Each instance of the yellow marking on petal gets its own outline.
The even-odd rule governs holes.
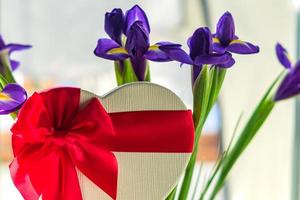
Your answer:
[[[107,53],[108,54],[128,54],[128,53],[124,48],[120,47],[116,48],[114,48],[109,50]]]
[[[147,49],[150,50],[155,51],[159,50],[159,45],[152,45]]]
[[[220,43],[220,40],[218,38],[214,37],[213,39],[213,43]]]
[[[232,44],[236,44],[234,43],[243,44],[247,45],[248,44],[240,40],[233,40],[229,43]]]
[[[232,44],[241,44],[247,46],[248,48],[252,48],[245,42],[240,40],[233,40],[229,43]]]
[[[0,101],[9,101],[13,100],[9,95],[4,93],[0,93]]]

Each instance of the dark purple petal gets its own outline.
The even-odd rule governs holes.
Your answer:
[[[25,102],[27,98],[27,94],[25,90],[20,86],[17,84],[8,84],[0,93],[0,114],[8,114],[18,110],[24,103]]]
[[[190,56],[192,59],[193,61],[197,56],[206,55],[212,53],[212,36],[210,31],[209,28],[205,27],[203,28],[199,28],[193,33],[192,37],[188,40],[188,44],[190,48]]]
[[[7,45],[6,45],[5,49],[8,49],[10,55],[13,51],[18,51],[25,50],[33,47],[31,45],[27,45],[17,44],[11,43]]]
[[[149,46],[149,39],[147,31],[146,32],[141,21],[135,21],[137,22],[133,23],[128,32],[126,41],[125,48],[130,56],[132,65],[137,77],[141,81],[143,81],[145,77],[146,68],[146,64],[145,55],[148,50]]]
[[[138,56],[142,56],[148,51],[149,45],[149,39],[148,34],[145,30],[141,22],[138,21],[133,24],[132,25],[129,30],[128,33],[126,42],[125,47],[128,52],[130,56],[134,57]]]
[[[145,58],[149,60],[159,62],[163,62],[172,61],[172,60],[165,52],[161,50],[157,47],[157,49],[154,49],[154,47],[150,47],[148,51],[145,54]]]
[[[169,42],[159,42],[149,48],[148,52],[146,53],[145,57],[150,60],[155,61],[161,62],[166,61],[171,61],[173,60],[178,61],[182,63],[189,64],[193,64],[193,62],[187,53],[183,50],[182,49],[180,44],[177,44]]]
[[[277,101],[289,98],[299,94],[300,92],[300,61],[298,61],[295,67],[290,69],[288,73],[282,81],[275,95],[275,101]]]
[[[3,39],[1,33],[0,36],[0,50],[1,50],[5,47],[5,43]]]
[[[18,68],[20,64],[20,62],[14,60],[10,60],[10,64],[11,64],[12,71],[16,70]]]
[[[105,23],[104,28],[106,32],[110,37],[112,39],[121,45],[122,39],[122,35],[124,27],[125,22],[124,15],[122,10],[118,8],[116,8],[111,11],[112,12],[107,12],[105,15]]]
[[[235,37],[235,27],[234,20],[230,12],[225,12],[219,20],[217,24],[216,33],[217,38],[219,38],[220,42],[225,46],[227,46]]]
[[[226,48],[226,50],[233,53],[242,54],[254,54],[259,52],[259,47],[248,42],[246,42],[239,40],[233,40]]]
[[[289,58],[289,55],[287,51],[281,44],[277,43],[276,46],[276,54],[279,61],[285,68],[290,69],[292,66],[291,62]]]
[[[192,85],[193,87],[194,83],[199,75],[201,71],[203,66],[202,65],[198,66],[197,65],[193,65],[192,68]]]
[[[217,66],[223,68],[228,68],[232,67],[235,63],[235,61],[231,55],[231,58],[226,62],[222,64],[218,64]]]
[[[230,62],[230,61],[232,58],[232,56],[228,53],[224,53],[226,54],[219,54],[203,55],[197,56],[194,61],[195,64],[199,66],[204,64],[208,64],[217,65],[223,66]]]
[[[142,25],[149,35],[150,31],[150,26],[146,15],[144,11],[137,5],[136,5],[131,8],[131,9],[126,12],[125,17],[125,23],[124,32],[127,36],[130,28],[136,21],[140,21],[142,24]]]
[[[94,51],[94,53],[96,56],[111,60],[123,60],[129,57],[129,56],[126,50],[119,45],[118,43],[113,40],[103,38],[105,39],[99,39],[98,42],[97,46]]]

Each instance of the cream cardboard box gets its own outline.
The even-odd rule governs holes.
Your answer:
[[[117,188],[117,200],[157,200],[164,199],[175,186],[178,182],[189,160],[192,150],[188,152],[113,152],[117,160],[118,167]],[[150,83],[143,82],[141,83],[135,83],[127,84],[117,88],[106,95],[100,97],[94,94],[84,90],[80,90],[80,107],[85,107],[92,98],[97,97],[108,114],[125,112],[148,111],[187,111],[187,109],[179,97],[169,90],[161,86]],[[85,176],[77,167],[76,169],[83,200],[110,200],[113,198],[110,196]],[[193,132],[187,132],[188,142],[193,146]],[[162,127],[165,125],[158,121],[156,122]],[[187,138],[177,138],[180,140]],[[168,146],[167,140],[165,145]],[[132,122],[133,127],[135,122]],[[182,133],[181,136],[186,133]]]

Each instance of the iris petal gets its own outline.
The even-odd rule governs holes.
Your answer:
[[[129,57],[129,56],[126,50],[121,47],[118,43],[113,40],[103,38],[105,39],[99,39],[98,42],[97,46],[94,51],[94,53],[96,56],[111,60],[123,60]]]
[[[2,91],[0,94],[0,114],[8,114],[13,112],[17,110],[23,105],[27,98],[27,94],[25,90],[20,86],[17,84],[8,84]]]
[[[149,50],[148,51],[145,55],[146,58],[150,60],[155,61],[162,62],[175,60],[186,64],[193,64],[193,62],[187,53],[182,49],[181,50],[181,45],[179,44],[168,42],[159,42],[154,45],[150,46]]]
[[[142,8],[141,8],[137,5],[136,5],[131,8],[131,9],[126,12],[125,17],[125,24],[124,31],[127,36],[130,28],[136,21],[140,21],[142,24],[144,28],[147,32],[149,35],[150,31],[150,27],[146,14]]]
[[[225,12],[218,21],[216,30],[217,28],[216,34],[217,38],[219,38],[221,43],[225,46],[227,46],[233,39],[234,41],[235,33],[235,26],[233,17],[230,12]]]
[[[13,71],[15,70],[19,67],[20,63],[20,62],[14,60],[10,60],[11,67]]]
[[[142,23],[143,22],[137,21],[133,23],[128,32],[126,41],[125,48],[130,56],[131,62],[136,75],[138,78],[138,80],[142,81],[145,79],[146,65],[146,60],[144,55],[145,55],[148,50],[149,46],[149,37],[148,33],[144,28],[144,27]]]
[[[259,51],[259,47],[248,42],[246,42],[239,40],[234,40],[230,42],[230,43],[226,48],[226,50],[233,53],[242,54],[251,54],[258,53]]]
[[[151,45],[153,46],[150,46],[148,50],[145,54],[145,58],[152,61],[163,62],[170,61],[172,60],[166,53],[159,49],[160,48],[156,45]]]
[[[219,54],[203,55],[197,56],[194,62],[195,64],[199,66],[205,64],[210,64],[223,66],[224,64],[226,65],[232,58],[232,56],[228,53],[224,53],[226,54]]]
[[[275,101],[277,101],[289,98],[294,96],[300,94],[300,61],[298,61],[295,66],[295,67],[290,69],[288,72],[288,73],[282,81],[277,90],[275,96]]]
[[[127,36],[125,47],[128,52],[132,57],[139,56],[143,56],[147,51],[149,47],[149,36],[147,32],[144,28],[141,22],[137,21],[131,26]]]
[[[105,25],[104,27],[105,31],[110,37],[112,39],[121,45],[121,38],[123,31],[125,22],[124,15],[122,10],[118,8],[116,8],[111,11],[112,12],[107,12],[105,15]]]
[[[290,69],[292,64],[291,63],[288,52],[287,51],[281,44],[277,43],[276,48],[276,54],[279,61],[285,68]]]
[[[25,50],[33,47],[30,45],[26,45],[18,44],[10,43],[12,44],[7,44],[5,48],[6,49],[8,49],[9,53],[9,54],[13,52],[14,51],[18,51]]]
[[[209,28],[205,27],[201,28],[199,28],[193,33],[192,37],[188,40],[188,44],[190,48],[190,57],[194,60],[197,56],[206,55],[212,53],[212,36],[210,31]]]
[[[5,45],[5,43],[1,34],[0,35],[0,49],[3,49]]]

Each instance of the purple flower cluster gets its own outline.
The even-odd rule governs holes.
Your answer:
[[[215,34],[211,34],[210,28],[204,27],[198,28],[188,40],[188,44],[190,51],[188,55],[182,48],[180,44],[169,42],[159,42],[150,46],[149,41],[150,28],[147,16],[143,10],[137,4],[134,7],[127,11],[124,16],[122,9],[114,9],[110,12],[106,13],[105,18],[105,30],[111,39],[99,39],[98,44],[94,52],[96,56],[112,60],[124,60],[129,58],[136,74],[139,80],[143,81],[145,77],[146,60],[157,61],[157,62],[176,61],[193,66],[193,81],[197,78],[204,64],[209,64],[215,66],[226,68],[230,67],[235,63],[231,53],[246,54],[259,53],[259,47],[250,43],[239,40],[235,33],[235,27],[233,17],[228,11],[221,17],[217,25],[217,30]],[[125,36],[124,45],[122,42],[122,36]]]
[[[110,39],[106,38],[100,38],[94,52],[96,56],[111,60],[121,61],[129,58],[139,81],[143,81],[145,78],[146,64],[146,60],[161,62],[176,60],[184,61],[189,58],[181,48],[181,45],[165,41],[150,45],[149,39],[150,29],[148,19],[144,11],[137,5],[136,5],[125,13],[120,9],[114,9],[110,12],[106,13],[105,18],[105,30]],[[122,40],[123,35],[126,39],[123,45]],[[179,58],[175,55],[182,56]],[[183,54],[186,57],[182,57]]]
[[[14,43],[6,44],[3,39],[1,35],[0,36],[0,52],[1,56],[0,63],[0,80],[1,78],[0,87],[0,114],[8,114],[18,110],[24,103],[25,102],[27,98],[27,94],[25,90],[19,85],[15,83],[6,83],[5,79],[7,74],[5,73],[11,73],[11,71],[13,71],[19,66],[19,62],[14,60],[10,59],[11,52],[23,50],[31,48],[31,46],[29,45],[16,44]],[[4,63],[5,59],[8,59],[9,63]],[[8,64],[10,66],[4,66]],[[9,69],[6,68],[9,67]]]

